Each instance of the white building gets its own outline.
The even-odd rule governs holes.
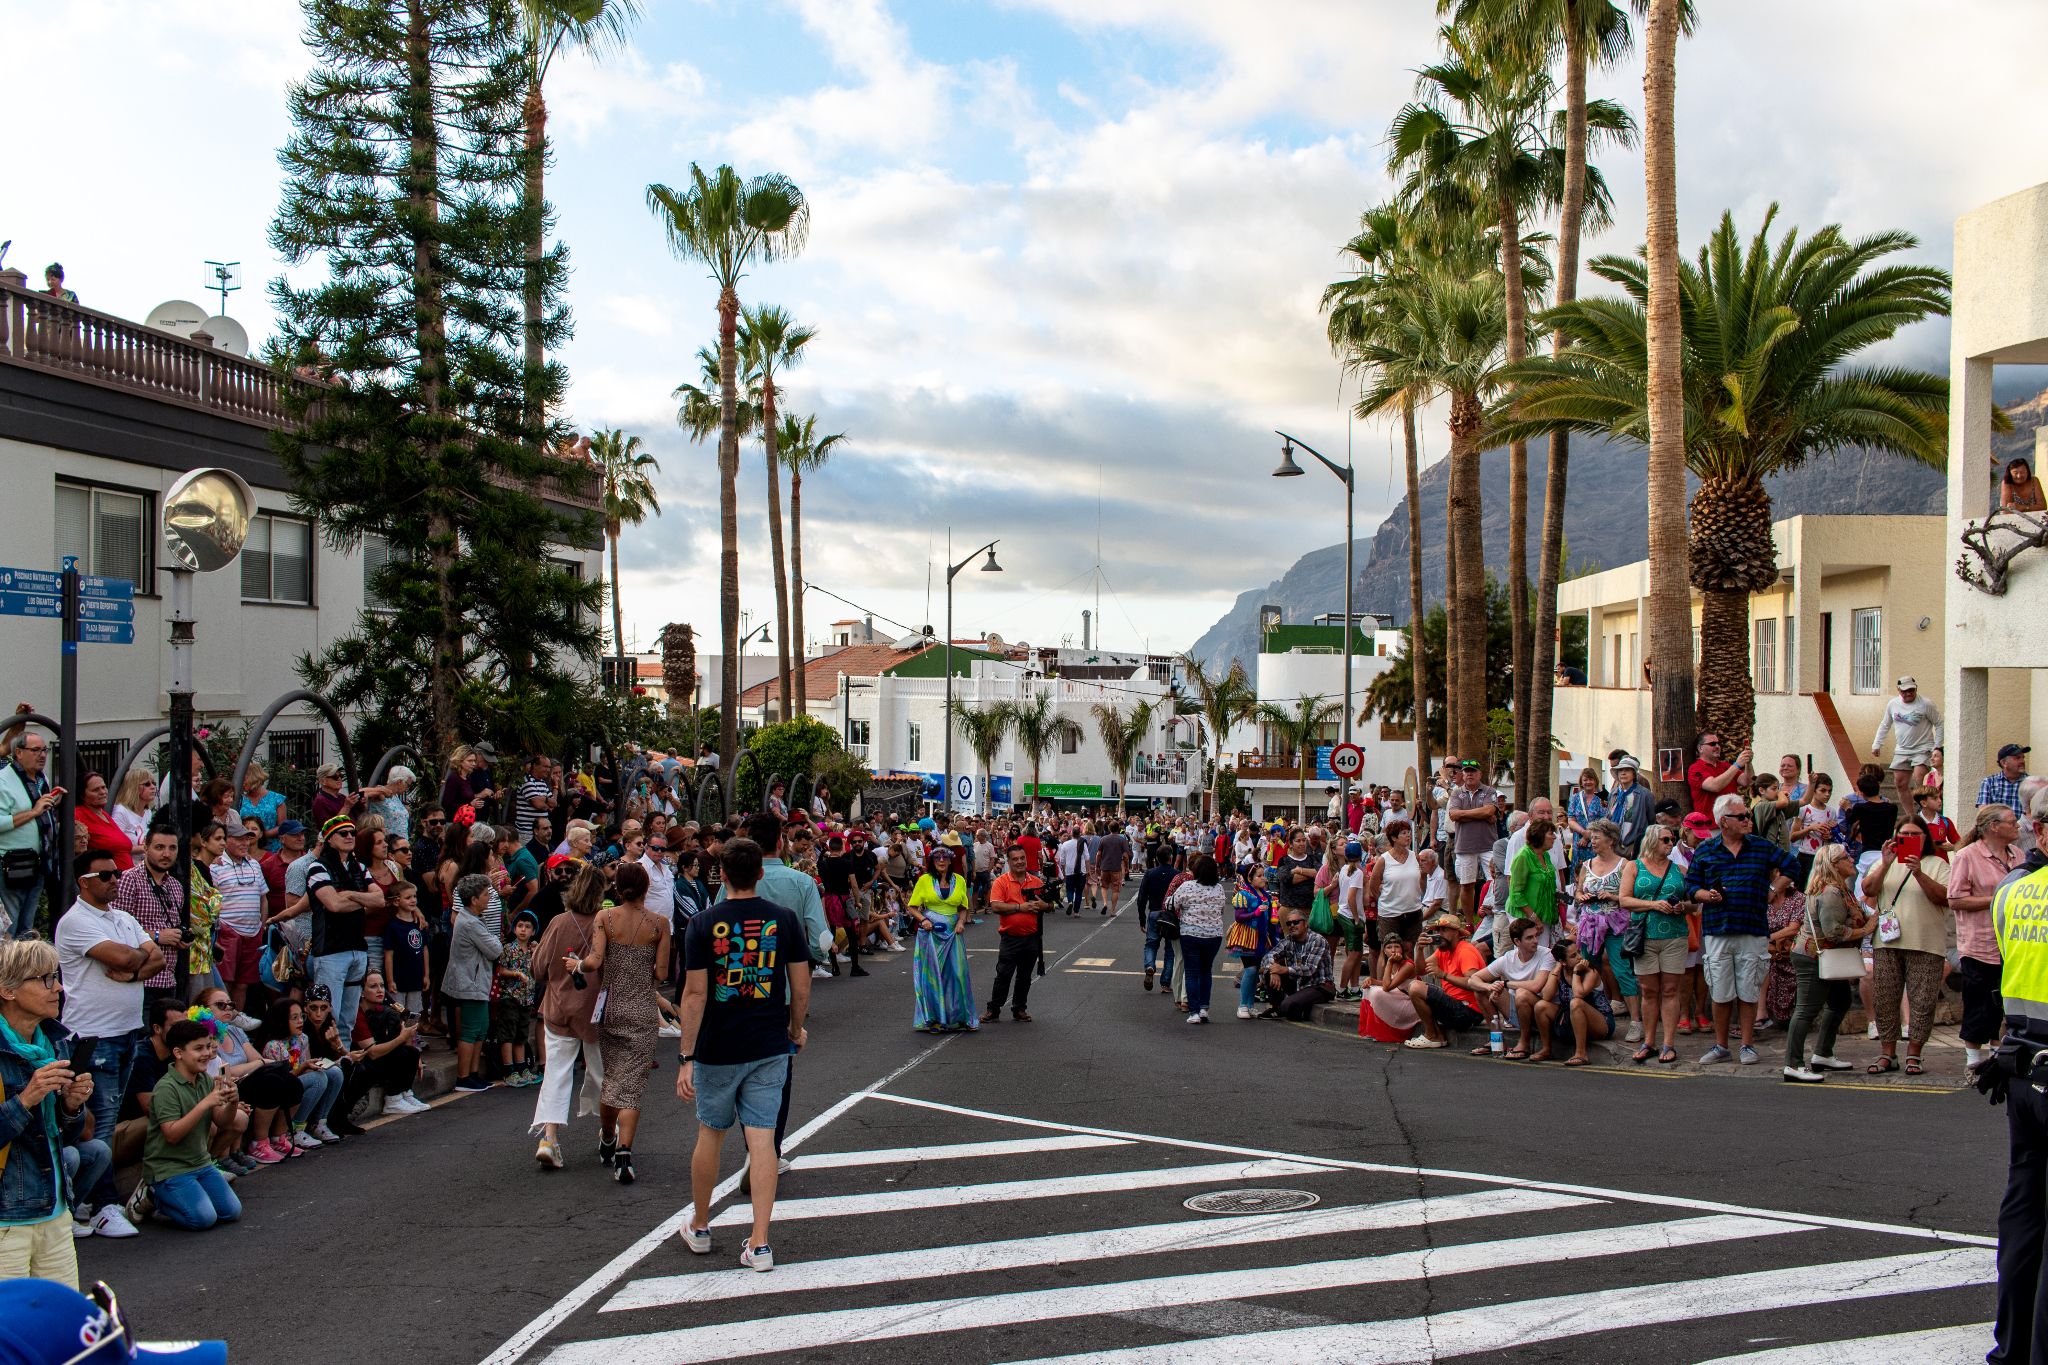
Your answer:
[[[1992,517],[1998,467],[1992,458],[1991,421],[1994,367],[1999,364],[2048,364],[2048,185],[2042,183],[1961,216],[1955,227],[1947,516],[1943,552],[1934,564],[1946,586],[1947,764],[1952,813],[1967,823],[1981,777],[1995,766],[1996,749],[2011,741],[2048,753],[2048,574],[2048,553],[2041,546],[2044,516],[2015,514]],[[2016,549],[1999,582],[1980,550],[1996,555]],[[1964,582],[1960,570],[1967,565],[1980,583]],[[2033,758],[2032,771],[2042,771],[2048,760]]]
[[[195,709],[202,723],[252,721],[276,698],[301,686],[294,663],[351,630],[365,602],[365,580],[382,552],[374,542],[347,556],[324,545],[318,523],[291,510],[287,480],[268,444],[268,432],[281,422],[276,378],[266,366],[191,339],[29,292],[19,271],[0,271],[0,451],[16,474],[0,507],[0,542],[7,567],[50,571],[75,555],[83,573],[134,583],[134,644],[88,643],[80,647],[78,732],[85,766],[111,772],[132,740],[165,721],[170,666],[161,525],[162,497],[181,473],[201,465],[230,468],[253,487],[257,512],[237,565],[194,576]],[[53,619],[0,615],[0,694],[54,716],[59,706],[59,624]],[[267,753],[273,764],[311,765],[335,752],[320,720],[285,714],[269,730]],[[591,545],[560,547],[556,556],[585,575],[600,571],[594,531]],[[556,506],[593,511],[596,498],[548,487],[542,494]]]

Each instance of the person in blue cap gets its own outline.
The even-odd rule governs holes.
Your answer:
[[[88,1295],[50,1280],[23,1278],[0,1282],[0,1365],[113,1365],[117,1362],[131,1362],[135,1365],[225,1365],[228,1358],[226,1344],[220,1341],[143,1344],[137,1340],[112,1291],[104,1282],[95,1283]]]

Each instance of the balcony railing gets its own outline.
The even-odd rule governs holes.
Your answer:
[[[1188,763],[1184,756],[1167,755],[1151,757],[1141,757],[1134,761],[1129,778],[1132,785],[1167,785],[1184,787],[1188,780]]]
[[[270,365],[165,331],[29,290],[18,271],[0,272],[0,361],[266,428],[278,429],[287,425],[282,379]],[[544,476],[531,482],[533,494],[588,513],[600,510],[601,498],[596,488],[573,489],[559,476]]]

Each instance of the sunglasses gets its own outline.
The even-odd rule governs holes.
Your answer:
[[[443,819],[433,819],[425,822],[424,827],[428,829],[436,829],[445,827],[447,822]]]
[[[667,851],[669,845],[663,844],[650,844],[648,847],[649,851],[658,853]]]
[[[1303,927],[1308,923],[1303,919],[1290,919],[1287,923],[1288,927]]]
[[[1725,815],[1720,818],[1734,820],[1742,822],[1752,822],[1754,818],[1753,815],[1746,813]]]
[[[118,871],[99,871],[81,874],[79,881],[93,880],[114,881],[121,875]]]
[[[131,1355],[137,1340],[120,1307],[114,1292],[104,1281],[95,1283],[85,1296],[98,1310],[95,1320],[80,1325],[80,1337],[89,1341],[81,1351],[62,1361],[58,1365],[78,1365],[99,1353],[112,1342],[125,1342],[127,1349],[124,1355]]]
[[[407,853],[412,852],[412,845],[408,843],[394,844],[391,848],[392,854]]]

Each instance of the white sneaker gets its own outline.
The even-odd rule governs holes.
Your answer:
[[[1236,1012],[1237,1018],[1241,1020],[1249,1020],[1253,1018],[1252,1011],[1247,1008],[1240,1006]]]
[[[713,1249],[711,1233],[708,1228],[701,1229],[693,1228],[686,1223],[679,1231],[679,1236],[689,1251],[696,1254],[709,1254]]]
[[[1197,1025],[1205,1023],[1206,1019],[1201,1012],[1195,1011],[1188,1014],[1185,1022],[1190,1025]]]
[[[901,942],[888,945],[887,951],[894,953],[901,953],[908,950]]]
[[[394,1117],[409,1116],[415,1111],[403,1103],[399,1097],[393,1096],[385,1101],[380,1112],[382,1117]]]
[[[1823,1073],[1803,1067],[1794,1067],[1788,1066],[1783,1068],[1782,1073],[1784,1081],[1809,1084],[1823,1082],[1825,1078]]]
[[[1625,1041],[1629,1043],[1641,1043],[1643,1036],[1642,1026],[1639,1021],[1631,1020],[1625,1035]]]
[[[658,1037],[669,1039],[678,1039],[682,1036],[680,1026],[671,1022],[663,1022],[658,1028]]]
[[[301,1130],[295,1134],[291,1140],[293,1146],[303,1151],[313,1150],[324,1145],[321,1140],[313,1136],[309,1131]]]
[[[1823,1056],[1815,1054],[1809,1057],[1807,1065],[1811,1069],[1817,1071],[1849,1071],[1854,1069],[1853,1064],[1832,1056]]]
[[[322,1144],[337,1144],[342,1140],[324,1121],[311,1126],[308,1131],[313,1136]]]
[[[1866,1036],[1868,1039],[1875,1040],[1879,1037],[1878,1027],[1874,1022],[1867,1024]]]
[[[118,1239],[139,1236],[138,1230],[125,1214],[119,1205],[109,1204],[102,1207],[91,1223],[92,1235]]]
[[[741,1265],[761,1272],[768,1272],[774,1270],[774,1261],[772,1249],[766,1245],[757,1247],[749,1245],[744,1247],[739,1259]]]
[[[812,975],[814,979],[831,977],[833,974],[830,970],[820,965],[814,965],[813,971]]]
[[[398,1098],[408,1111],[414,1113],[422,1113],[430,1111],[433,1106],[427,1102],[421,1099],[410,1091],[400,1093]]]
[[[92,1222],[88,1219],[82,1220],[75,1219],[72,1226],[72,1234],[75,1240],[87,1239],[94,1235]]]

